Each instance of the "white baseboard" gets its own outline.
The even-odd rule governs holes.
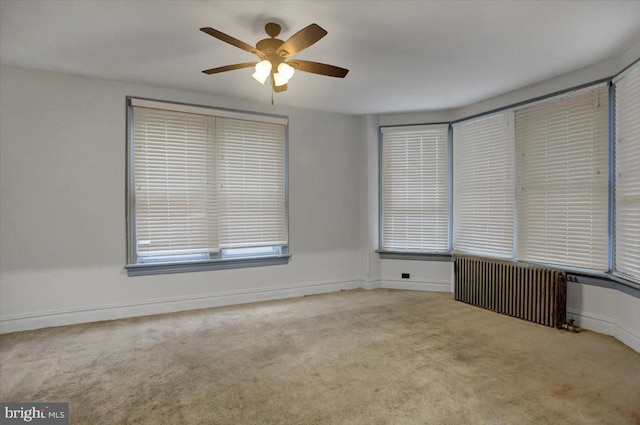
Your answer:
[[[343,280],[334,280],[293,285],[198,295],[183,297],[165,298],[129,303],[106,305],[97,305],[78,308],[46,311],[15,315],[0,316],[0,333],[5,333],[68,325],[151,315],[214,307],[305,296],[360,288],[367,289],[376,289],[381,288],[444,292],[451,292],[451,284],[446,282],[403,281],[385,280],[362,280],[358,278]]]
[[[369,290],[377,289],[381,288],[379,279],[374,280],[368,279],[366,279],[362,281],[361,285],[362,289]]]
[[[574,319],[579,327],[589,330],[612,336],[636,351],[640,353],[640,335],[629,329],[616,323],[612,318],[568,308],[567,311],[567,319]]]
[[[293,285],[198,295],[185,297],[166,298],[123,304],[88,306],[82,308],[48,311],[16,315],[0,316],[0,333],[6,333],[50,327],[142,316],[190,310],[288,298],[362,288],[367,290],[382,288],[453,293],[453,285],[449,282],[432,281],[382,280],[362,280],[357,278],[342,280],[334,280]],[[613,336],[636,351],[640,352],[640,335],[635,331],[618,324],[611,318],[569,308],[566,315],[576,320],[577,325],[586,329]]]
[[[611,318],[604,316],[586,312],[577,310],[572,308],[567,308],[567,319],[574,319],[578,326],[586,329],[609,335],[613,334],[616,326],[615,321]]]
[[[358,278],[344,280],[336,280],[307,283],[303,284],[207,294],[183,297],[166,298],[122,304],[88,306],[81,308],[47,311],[16,315],[10,315],[0,316],[0,333],[4,333],[75,324],[118,319],[222,306],[289,298],[361,288],[363,282]]]
[[[630,347],[636,351],[636,352],[640,353],[640,335],[639,335],[631,330],[620,325],[617,325],[617,334],[613,336],[626,345]]]

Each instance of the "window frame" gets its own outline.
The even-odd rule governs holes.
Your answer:
[[[126,96],[126,191],[125,207],[126,229],[126,260],[125,267],[128,276],[138,276],[242,268],[288,264],[290,240],[289,235],[289,120],[287,116],[185,103],[132,96]],[[150,257],[138,257],[136,246],[136,230],[134,152],[134,103],[144,103],[146,102],[160,106],[164,105],[170,110],[182,110],[214,116],[243,119],[259,117],[258,121],[275,120],[284,124],[284,173],[285,185],[284,189],[287,239],[286,245],[273,247],[273,253],[264,253],[262,249],[256,249],[254,253],[244,250],[240,253],[226,253],[227,249],[220,248],[216,253]]]
[[[613,188],[615,181],[614,169],[615,165],[615,142],[614,138],[615,130],[615,92],[614,82],[640,63],[640,58],[635,60],[618,72],[608,77],[589,82],[507,105],[445,122],[434,122],[412,123],[393,125],[379,125],[378,158],[378,213],[379,248],[375,250],[379,255],[379,259],[400,260],[443,261],[452,261],[455,254],[452,247],[452,233],[449,238],[449,252],[438,254],[389,251],[382,249],[383,232],[382,183],[382,136],[381,129],[385,127],[396,127],[416,125],[437,125],[448,124],[451,130],[454,124],[481,118],[502,112],[532,105],[539,102],[601,84],[606,83],[609,88],[608,108],[609,112],[609,182],[608,201],[609,205],[608,214],[608,256],[609,270],[603,271],[584,269],[554,264],[535,263],[516,259],[516,246],[514,242],[514,263],[556,268],[567,272],[570,281],[580,283],[613,288],[640,298],[640,283],[633,278],[616,272],[614,265],[615,258],[614,245],[615,227],[613,218],[615,203]],[[451,233],[455,212],[451,209],[449,219],[449,227]],[[514,221],[514,239],[517,238],[517,229]],[[453,187],[452,177],[448,186]],[[449,170],[453,177],[453,168]],[[454,201],[450,193],[450,202]],[[455,161],[451,154],[450,161]]]
[[[609,149],[611,143],[609,119],[610,111],[609,99],[610,83],[597,84],[515,108],[515,155],[514,173],[516,177],[516,193],[514,229],[515,240],[514,253],[516,259],[522,262],[547,265],[592,273],[609,273],[609,218],[611,214],[611,206],[609,202],[611,161]],[[569,150],[568,161],[574,161],[581,151],[573,146],[578,143],[584,144],[593,151],[599,151],[600,155],[589,155],[587,163],[579,162],[580,176],[573,172],[574,163],[562,169],[552,169],[542,174],[546,179],[549,175],[562,181],[543,185],[541,181],[527,178],[529,167],[521,164],[523,155],[539,156],[549,156],[544,148],[542,153],[528,150],[526,142],[532,127],[540,126],[542,122],[544,129],[534,137],[542,136],[541,146],[551,150]],[[526,243],[531,227],[536,228],[542,233],[546,233],[550,228],[557,227],[564,221],[570,222],[577,214],[579,218],[590,217],[591,221],[585,225],[578,226],[578,230],[565,230],[564,235],[570,235],[568,244],[557,243],[557,253],[545,246],[550,242],[546,238],[544,244]],[[544,203],[557,201],[554,192],[560,189],[574,196],[579,195],[581,204],[587,204],[586,208],[560,207],[556,210],[548,207],[544,210],[545,218],[530,215],[531,210],[525,206],[532,200]],[[589,196],[576,190],[576,181],[585,177],[581,174],[587,164],[593,173],[598,169],[596,160],[600,160],[603,167],[607,167],[606,172],[596,174],[592,179],[589,192],[596,195],[601,191],[606,196]],[[580,238],[590,235],[589,244],[581,243],[586,249],[581,253],[579,249],[572,252],[569,248]],[[573,123],[571,119],[580,121],[589,120],[590,126],[581,126],[579,132],[568,130]],[[580,136],[580,140],[575,140],[577,133],[583,133],[585,128],[591,129],[591,137]],[[554,164],[547,158],[540,167],[547,167]],[[607,102],[606,109],[599,110],[601,101]],[[579,258],[571,265],[570,255]],[[602,232],[601,238],[592,236],[597,231]],[[588,261],[584,258],[591,260],[591,264],[575,264]],[[547,130],[548,126],[561,131]],[[535,197],[540,194],[544,195],[541,200]],[[557,236],[563,236],[562,232],[556,231]],[[596,134],[593,130],[598,130],[604,134]],[[565,193],[564,201],[576,198],[567,198]],[[591,255],[587,255],[586,251],[592,251]],[[599,127],[593,125],[600,122]],[[532,162],[530,158],[524,162]],[[523,247],[532,251],[524,251]]]
[[[451,240],[452,252],[468,255],[477,255],[490,258],[513,260],[515,255],[516,230],[515,225],[516,204],[515,191],[516,180],[515,153],[515,115],[512,109],[452,124],[453,136],[453,177],[452,181],[453,191],[453,212],[452,226],[453,232]],[[504,171],[510,178],[510,183],[506,184],[501,192],[491,191],[492,195],[499,195],[511,200],[511,209],[508,213],[510,220],[499,220],[501,225],[510,221],[510,234],[504,232],[508,238],[502,238],[502,243],[508,241],[510,253],[500,253],[500,244],[493,243],[482,246],[468,247],[464,245],[470,233],[484,233],[474,228],[491,223],[495,226],[498,220],[477,220],[481,223],[473,221],[459,221],[464,208],[456,209],[457,205],[467,206],[467,214],[469,209],[482,209],[482,205],[477,206],[475,198],[472,202],[459,195],[459,185],[456,181],[456,175],[460,176],[460,166],[456,157],[456,151],[471,150],[474,154],[476,147],[471,147],[470,139],[476,143],[480,143],[481,149],[480,153],[486,155],[478,161],[476,172],[487,177],[478,184],[487,184],[497,176],[491,172],[484,172],[491,160],[487,158],[490,152],[483,144],[489,141],[481,129],[486,128],[488,122],[492,136],[496,137],[494,120],[502,121],[499,124],[499,142],[506,141],[510,146],[505,149],[495,149],[501,154],[508,158],[509,153],[511,157],[505,164]],[[473,230],[463,228],[460,224],[471,224]],[[464,133],[466,129],[472,136]],[[491,139],[491,143],[495,143],[495,139]],[[464,144],[456,146],[456,142]]]
[[[452,139],[451,124],[447,123],[414,124],[408,125],[394,125],[380,126],[378,130],[379,141],[378,142],[378,157],[379,161],[378,168],[379,172],[378,179],[378,197],[379,203],[378,207],[379,217],[379,239],[378,237],[379,249],[375,251],[381,254],[381,258],[388,258],[397,259],[401,258],[410,259],[427,259],[439,261],[451,261],[451,237],[452,203],[451,195],[452,187],[452,170],[451,166],[452,162]],[[384,149],[384,129],[395,129],[423,127],[445,127],[446,125],[447,188],[447,199],[445,203],[447,210],[447,231],[446,242],[447,246],[445,250],[418,251],[414,250],[392,250],[384,249],[384,183],[383,161]]]
[[[609,236],[610,240],[610,269],[614,278],[633,282],[640,287],[640,275],[634,275],[623,269],[621,270],[616,253],[619,244],[618,237],[618,206],[619,200],[618,193],[618,159],[617,155],[620,143],[618,130],[618,84],[622,81],[632,76],[639,79],[640,71],[640,59],[630,65],[613,78],[610,88],[610,103],[612,103],[610,110],[610,123],[611,127],[610,134],[611,141],[610,148],[610,154],[612,158],[610,167],[611,171],[610,192],[610,232]]]

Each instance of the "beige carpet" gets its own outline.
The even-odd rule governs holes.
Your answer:
[[[589,332],[572,334],[515,319],[456,302],[447,294],[385,290],[359,290],[287,300],[9,334],[0,337],[0,401],[70,402],[71,424],[519,424],[640,424],[640,354],[609,337]]]

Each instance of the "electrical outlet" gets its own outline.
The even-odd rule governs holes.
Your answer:
[[[401,275],[402,279],[408,279],[410,278],[410,274],[408,273],[402,273]]]

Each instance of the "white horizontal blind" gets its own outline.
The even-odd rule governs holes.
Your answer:
[[[137,252],[139,257],[209,253],[217,250],[216,204],[215,189],[215,155],[213,135],[213,118],[201,115],[134,107],[133,114],[135,209]]]
[[[285,138],[283,125],[226,118],[216,118],[216,138],[218,145],[218,174],[219,192],[220,242],[221,248],[234,248],[287,245],[287,224],[285,182]]]
[[[615,271],[640,282],[640,66],[636,66],[627,73],[623,78],[616,82],[616,120],[615,165],[616,174],[615,183]]]
[[[383,128],[382,153],[382,172],[383,222],[382,249],[392,251],[443,252],[448,251],[448,127],[441,125],[406,127]]]
[[[454,125],[453,133],[454,182],[453,247],[455,251],[460,252],[508,258],[513,256],[515,181],[513,112],[510,111]]]
[[[179,112],[223,118],[231,118],[243,120],[263,122],[267,123],[278,124],[286,126],[288,123],[288,119],[282,116],[260,115],[254,113],[223,109],[179,103],[160,101],[138,98],[132,98],[130,101],[132,106],[143,107],[149,109],[157,109],[166,111]]]
[[[521,260],[597,270],[608,270],[608,93],[606,87],[598,87],[581,93],[530,106],[516,111],[517,229],[517,258]]]

